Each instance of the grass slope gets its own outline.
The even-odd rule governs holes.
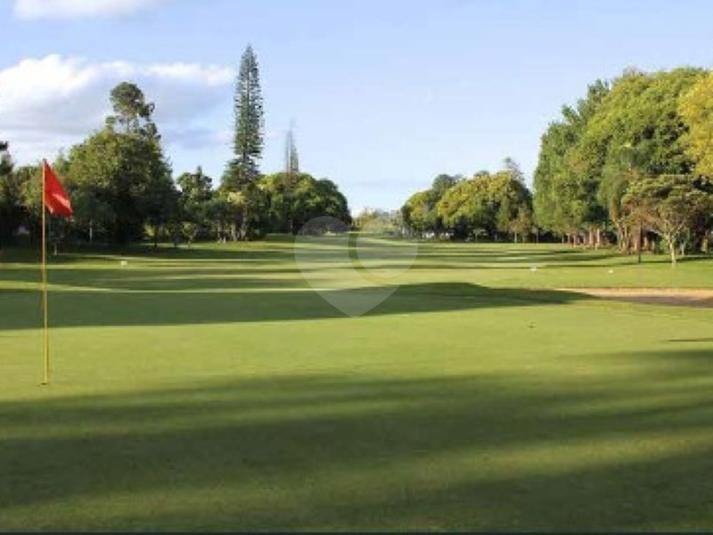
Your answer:
[[[693,258],[672,270],[663,257],[646,257],[642,266],[612,254],[547,246],[422,244],[411,268],[392,279],[369,278],[374,287],[364,288],[344,257],[343,241],[323,239],[301,245],[300,266],[288,241],[196,247],[190,250],[129,251],[127,255],[69,254],[54,258],[50,275],[55,383],[38,388],[41,366],[37,269],[27,251],[3,251],[0,272],[0,529],[414,529],[689,529],[713,527],[713,310],[609,302],[548,290],[555,287],[618,286],[713,287],[713,261]],[[362,244],[363,265],[379,276],[410,266],[409,250],[373,239]],[[331,290],[348,302],[375,290],[396,291],[366,315],[348,318],[311,289]]]

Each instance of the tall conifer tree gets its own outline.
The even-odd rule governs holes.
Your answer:
[[[249,44],[242,56],[234,97],[235,127],[233,142],[234,157],[229,163],[223,181],[223,188],[229,192],[235,193],[240,200],[241,210],[240,236],[244,239],[250,236],[251,231],[256,182],[259,177],[259,162],[261,158],[264,143],[263,136],[264,121],[263,116],[263,104],[259,76],[259,68],[256,55]]]

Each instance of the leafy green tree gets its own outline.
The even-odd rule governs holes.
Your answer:
[[[508,156],[504,159],[503,164],[503,169],[509,172],[513,178],[524,184],[525,180],[525,177],[518,163],[512,158]]]
[[[449,190],[464,179],[461,175],[440,174],[434,178],[430,189],[416,193],[410,197],[401,209],[403,223],[413,232],[423,235],[427,233],[440,234],[444,229],[436,208],[439,201]]]
[[[316,201],[314,205],[318,216],[323,214],[338,219],[347,225],[351,224],[352,221],[347,199],[340,191],[337,185],[332,181],[326,178],[316,179]]]
[[[538,226],[559,234],[566,235],[573,241],[577,239],[581,230],[586,227],[598,226],[604,223],[603,211],[597,201],[600,161],[591,157],[599,155],[598,151],[583,150],[580,145],[590,123],[609,91],[609,86],[604,82],[598,81],[588,87],[586,98],[579,100],[575,106],[563,106],[561,120],[550,124],[542,139],[538,164],[534,176],[534,213]]]
[[[91,136],[81,144],[76,145],[70,150],[69,159],[68,187],[73,199],[76,195],[77,226],[94,236],[101,235],[108,241],[122,243],[140,239],[143,233],[144,219],[139,207],[139,198],[142,193],[148,172],[145,159],[145,150],[150,148],[145,140],[128,134],[119,134],[108,128]]]
[[[140,208],[151,231],[154,248],[158,247],[158,243],[163,229],[179,217],[178,202],[178,193],[171,177],[171,171],[161,157],[151,159],[150,164],[151,168],[140,199]]]
[[[509,222],[509,231],[512,232],[514,241],[517,242],[519,237],[523,241],[527,241],[527,237],[532,234],[534,227],[534,222],[532,208],[526,205],[520,205],[518,208],[516,217]]]
[[[179,209],[183,225],[182,226],[189,243],[202,236],[206,236],[210,231],[214,197],[212,186],[212,179],[204,173],[200,165],[194,173],[184,173],[177,178],[177,183],[180,189],[179,200]]]
[[[525,185],[523,174],[517,164],[511,158],[505,160],[503,170],[489,177],[487,191],[489,204],[495,208],[495,230],[501,234],[512,234],[513,240],[517,242],[519,234],[524,234],[521,230],[525,215],[531,213],[532,198],[530,192]],[[520,224],[516,223],[520,217]]]
[[[171,176],[171,169],[163,154],[158,133],[153,124],[151,116],[153,105],[147,105],[140,90],[132,84],[120,84],[112,93],[115,120],[109,120],[106,127],[71,149],[66,165],[67,185],[75,202],[76,226],[79,232],[93,239],[95,235],[101,235],[108,241],[122,244],[142,238],[145,226],[149,227],[156,246],[162,229],[175,217],[177,196]]]
[[[330,216],[347,224],[351,222],[347,201],[334,182],[327,179],[317,179],[306,173],[294,175],[290,173],[278,173],[261,178],[259,184],[259,189],[265,196],[267,219],[265,223],[268,232],[297,233],[309,220],[323,216]]]
[[[232,234],[236,228],[235,223],[239,215],[232,201],[229,197],[236,194],[228,192],[224,189],[220,189],[215,192],[211,201],[208,206],[208,216],[213,228],[218,241],[225,241],[230,238],[234,240],[238,238]]]
[[[402,208],[401,211],[404,222],[411,230],[422,236],[426,233],[433,232],[437,232],[439,226],[439,215],[436,210],[436,206],[440,198],[432,189],[415,193],[408,199]],[[450,191],[447,188],[444,192]]]
[[[431,190],[434,194],[434,198],[437,200],[441,198],[444,193],[449,189],[454,186],[464,178],[460,175],[456,175],[440,174],[434,178],[431,186]]]
[[[495,216],[493,206],[488,203],[487,187],[490,175],[485,176],[481,174],[473,179],[462,181],[447,191],[439,201],[437,205],[437,213],[445,228],[449,229],[454,237],[461,239],[477,236],[492,230]]]
[[[702,76],[701,70],[687,68],[649,74],[631,70],[613,82],[611,92],[603,102],[596,116],[592,121],[581,146],[596,158],[600,180],[598,197],[616,229],[619,246],[627,252],[633,245],[638,249],[640,245],[639,232],[629,224],[630,220],[621,209],[621,203],[629,185],[640,177],[664,174],[687,174],[692,171],[693,161],[687,153],[685,139],[687,128],[679,111],[679,101]]]
[[[0,141],[0,176],[5,176],[9,174],[12,170],[13,166],[12,159],[9,152],[9,143],[4,141]]]
[[[686,152],[688,156],[695,161],[695,171],[701,175],[713,177],[713,72],[700,78],[680,100],[679,112],[685,121],[689,131],[685,137],[687,144]]]
[[[623,203],[630,217],[636,220],[646,228],[661,237],[668,246],[672,265],[677,263],[677,247],[694,220],[700,214],[709,214],[713,209],[713,183],[705,179],[696,179],[689,175],[664,175],[639,179],[631,184],[623,198]]]
[[[22,224],[29,230],[32,240],[39,241],[41,229],[42,201],[41,169],[38,163],[37,165],[25,165],[14,168],[12,174],[12,180],[16,183],[20,193],[19,203],[23,211]]]
[[[446,192],[437,204],[437,212],[445,228],[458,238],[485,236],[495,239],[512,233],[514,241],[530,232],[525,228],[526,218],[531,212],[531,196],[518,171],[510,167],[492,175],[486,172],[479,172],[470,180],[460,182]]]
[[[377,209],[367,209],[361,211],[354,219],[353,224],[355,229],[366,232],[386,235],[391,236],[398,236],[402,235],[403,225],[402,215],[400,210],[388,211]]]
[[[535,174],[535,215],[539,225],[553,232],[568,236],[572,242],[579,242],[582,235],[587,236],[586,243],[600,242],[591,237],[611,224],[615,229],[619,246],[627,252],[633,245],[640,249],[641,232],[622,205],[630,186],[642,177],[650,177],[665,174],[688,174],[692,172],[694,162],[687,148],[687,128],[681,111],[681,100],[704,75],[700,69],[682,68],[647,74],[630,68],[610,84],[598,82],[590,86],[587,97],[579,101],[576,107],[563,107],[562,119],[550,125],[542,140],[539,162]]]
[[[4,244],[11,240],[22,221],[24,213],[22,206],[22,202],[23,182],[20,176],[13,172],[13,163],[9,151],[9,146],[7,142],[0,142],[0,245]]]

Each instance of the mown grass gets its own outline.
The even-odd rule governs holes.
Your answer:
[[[299,264],[289,239],[236,245],[201,245],[188,249],[133,249],[121,254],[78,252],[53,257],[50,273],[53,362],[53,385],[41,388],[38,274],[32,251],[4,250],[0,260],[0,529],[534,529],[545,530],[696,529],[713,527],[713,310],[609,302],[551,290],[559,287],[610,286],[713,287],[713,260],[691,258],[672,270],[664,257],[645,257],[643,265],[608,251],[581,251],[546,245],[420,244],[415,262],[407,245],[366,239],[356,271],[344,251],[344,240],[327,238],[300,243]],[[385,291],[387,297],[363,316],[349,317],[322,298],[315,287],[340,305]]]

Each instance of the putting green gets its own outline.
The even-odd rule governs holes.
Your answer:
[[[713,287],[713,260],[691,258],[672,270],[664,257],[645,257],[643,265],[609,251],[584,251],[548,245],[420,244],[414,261],[410,245],[375,239],[362,240],[356,265],[337,237],[302,241],[297,263],[291,241],[278,239],[246,244],[131,250],[125,254],[65,254],[51,259],[52,386],[41,388],[41,343],[37,266],[30,251],[2,251],[0,267],[0,529],[543,529],[712,529],[713,525],[713,309],[624,303],[551,290],[560,287]],[[363,315],[347,316],[322,296],[342,307],[379,301]]]

